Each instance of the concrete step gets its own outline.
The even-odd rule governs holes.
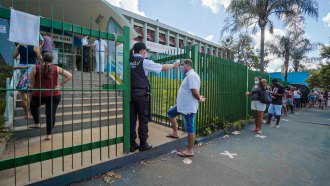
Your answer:
[[[87,73],[82,73],[84,74],[73,72],[75,73],[69,72],[71,73],[73,78],[72,79],[97,79],[101,78],[102,79],[111,79],[111,77],[110,77],[105,73],[101,74],[97,73],[91,73],[93,74]],[[61,77],[63,76],[59,76],[59,79],[63,78]]]
[[[104,90],[98,91],[100,90],[95,91],[85,90],[80,91],[82,90],[73,91],[71,90],[64,90],[66,91],[62,91],[62,97],[70,97],[74,96],[75,97],[80,97],[81,99],[82,95],[84,98],[89,97],[92,95],[95,97],[100,97],[101,94],[101,97],[113,97],[117,96],[118,97],[122,96],[122,91]],[[17,97],[18,100],[21,99],[21,94],[19,93],[18,92]]]
[[[82,103],[74,104],[69,104],[66,100],[64,104],[64,102],[59,104],[57,111],[57,113],[67,112],[78,111],[83,109],[84,111],[88,111],[96,109],[106,109],[115,108],[116,106],[116,102],[108,102],[110,103],[102,102],[101,103],[97,102],[81,104]],[[25,113],[22,107],[21,107],[14,109],[14,115],[15,117],[20,116],[24,116],[25,114]],[[40,108],[40,113],[45,113],[45,107],[43,104]],[[122,108],[122,102],[117,102],[117,108]]]
[[[62,122],[60,121],[55,123],[55,125],[52,132],[55,134],[61,133],[72,132],[79,130],[89,129],[93,128],[97,128],[116,125],[122,125],[123,120],[122,115],[117,115],[117,117],[115,116],[104,117],[98,118],[92,118],[92,121],[90,118],[84,119],[69,120]],[[40,129],[33,129],[28,127],[30,126],[25,126],[15,127],[15,131],[13,134],[14,139],[27,138],[36,137],[42,135],[46,135],[47,133],[46,128],[46,124],[42,123]]]
[[[78,97],[69,96],[65,97],[65,96],[61,98],[61,100],[60,104],[61,106],[63,101],[63,105],[67,105],[72,106],[72,102],[74,104],[85,104],[82,106],[90,106],[91,104],[103,102],[116,103],[116,99],[117,101],[117,103],[122,102],[122,97],[103,97],[99,98],[98,96],[96,97],[84,96],[84,98]],[[18,108],[22,107],[22,100],[17,100],[16,103],[16,107]]]
[[[122,113],[123,108],[113,108],[108,109],[104,109],[100,110],[99,109],[95,109],[91,111],[81,111],[68,112],[61,113],[59,112],[56,113],[56,121],[70,121],[80,119],[96,118],[103,117],[119,115],[123,114]],[[14,117],[14,127],[24,126],[25,125],[26,126],[30,124],[34,124],[34,122],[32,118],[26,119],[22,116],[16,116],[18,117]],[[40,122],[45,124],[46,120],[45,114],[41,113],[40,116]]]

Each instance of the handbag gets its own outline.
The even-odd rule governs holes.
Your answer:
[[[261,103],[268,104],[270,104],[272,101],[272,96],[271,95],[268,91],[264,90],[266,91],[261,91],[260,99]]]

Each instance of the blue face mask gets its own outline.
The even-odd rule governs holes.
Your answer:
[[[180,65],[179,69],[181,73],[185,74],[185,70],[184,66],[182,66]]]

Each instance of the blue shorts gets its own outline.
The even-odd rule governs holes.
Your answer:
[[[282,105],[280,105],[270,104],[269,108],[268,109],[268,113],[271,114],[275,114],[277,116],[281,116]]]
[[[187,133],[194,133],[194,115],[195,115],[194,113],[186,114],[179,113],[177,110],[177,106],[176,105],[172,107],[167,111],[168,117],[173,118],[174,118],[179,115],[182,114],[183,122],[185,130],[186,128]]]

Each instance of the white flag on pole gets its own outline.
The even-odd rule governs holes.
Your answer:
[[[23,12],[12,9],[11,8],[10,28],[9,37],[9,41],[28,45],[39,46],[40,25],[40,17]]]

